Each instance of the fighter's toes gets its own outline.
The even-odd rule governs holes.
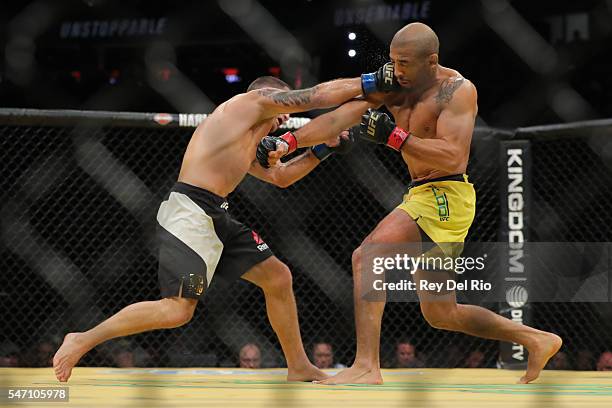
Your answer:
[[[65,336],[64,341],[56,353],[53,359],[53,365],[56,378],[61,382],[66,382],[70,377],[73,368],[78,362],[82,356],[87,350],[86,346],[83,343],[80,333],[70,333]]]
[[[518,383],[525,384],[532,382],[539,377],[540,373],[550,358],[559,351],[562,345],[562,339],[557,335],[552,333],[542,332],[536,342],[528,349],[529,351],[528,366],[525,375],[519,379]]]

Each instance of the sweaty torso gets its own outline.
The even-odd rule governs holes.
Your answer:
[[[464,79],[457,71],[446,68],[442,68],[436,84],[421,93],[405,92],[387,95],[384,102],[387,108],[393,115],[398,126],[411,132],[413,137],[424,139],[434,139],[439,138],[436,131],[438,118],[452,94],[448,91],[453,91],[463,83]],[[460,163],[455,170],[451,172],[441,170],[416,158],[411,156],[409,149],[402,150],[402,157],[407,165],[412,180],[416,181],[435,178],[453,174],[465,173],[469,156],[469,149],[471,141],[471,136],[468,140],[462,141],[461,158]]]
[[[255,157],[257,145],[262,138],[269,133],[273,120],[268,120],[253,124],[244,119],[236,116],[232,104],[245,103],[237,100],[238,96],[227,101],[221,105],[199,125],[192,136],[184,156],[178,181],[197,186],[224,197],[233,191],[246,175]]]

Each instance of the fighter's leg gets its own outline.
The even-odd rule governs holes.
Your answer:
[[[70,333],[66,335],[63,343],[53,358],[55,374],[59,381],[64,382],[69,379],[72,369],[85,353],[107,340],[114,338],[157,329],[180,327],[190,321],[197,304],[197,299],[170,297],[155,301],[148,301],[132,304],[124,308],[114,315],[88,331],[80,333]]]
[[[359,383],[382,384],[383,380],[380,371],[380,341],[381,323],[385,305],[384,298],[377,301],[365,300],[362,285],[363,275],[361,271],[362,267],[364,247],[371,244],[420,242],[420,233],[417,225],[413,219],[403,210],[396,209],[382,220],[374,230],[353,253],[352,261],[353,271],[355,317],[357,341],[357,351],[355,360],[353,365],[334,376],[320,383],[327,384]]]
[[[262,288],[264,293],[268,317],[271,324],[280,341],[288,366],[288,381],[308,381],[324,379],[328,376],[312,364],[305,353],[300,334],[296,304],[292,286],[292,277],[289,268],[276,257],[272,256],[252,267],[242,278],[249,281]]]
[[[517,343],[526,347],[529,352],[528,369],[519,382],[526,383],[535,380],[549,359],[558,351],[562,344],[561,338],[555,334],[542,331],[512,321],[482,307],[471,305],[457,304],[454,293],[441,296],[423,293],[419,293],[422,313],[425,318],[432,327],[469,334],[474,336]],[[417,283],[421,278],[431,280],[431,272],[418,271],[415,277]]]

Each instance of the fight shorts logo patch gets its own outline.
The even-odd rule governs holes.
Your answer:
[[[440,221],[449,221],[450,216],[450,212],[446,195],[444,192],[440,192],[436,187],[432,186],[432,192],[433,192],[438,210],[438,214]]]
[[[204,276],[199,274],[193,274],[191,273],[187,276],[183,276],[181,286],[182,294],[196,295],[199,296],[203,293],[205,287]]]
[[[257,245],[258,250],[263,251],[269,248],[268,246],[259,235],[257,232],[253,231],[250,232],[252,232],[252,236],[254,240]]]

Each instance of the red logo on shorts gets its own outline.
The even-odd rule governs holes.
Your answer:
[[[265,244],[264,243],[264,242],[259,235],[255,231],[251,231],[252,233],[253,238],[257,245]]]

